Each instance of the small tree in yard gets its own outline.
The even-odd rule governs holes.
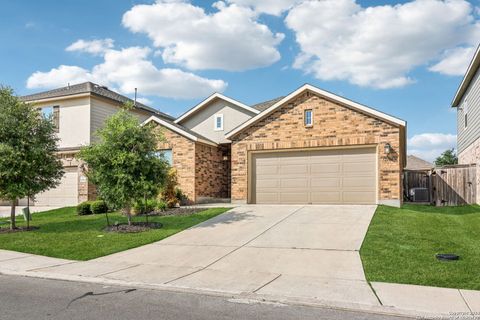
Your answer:
[[[51,118],[46,118],[33,106],[20,101],[13,93],[12,89],[0,86],[0,198],[11,201],[11,221],[10,226],[12,230],[16,228],[15,209],[17,200],[25,197],[29,197],[58,185],[63,174],[61,161],[57,158],[55,153],[57,149],[56,144],[58,139],[55,134],[55,128]]]
[[[104,127],[96,132],[99,141],[81,149],[79,157],[86,162],[88,169],[87,176],[97,186],[97,191],[110,207],[123,210],[128,219],[128,224],[131,225],[131,210],[135,201],[156,196],[164,181],[168,164],[157,156],[156,147],[160,137],[151,126],[141,126],[136,118],[127,111],[132,106],[125,106],[125,108],[110,117],[106,122]]]
[[[435,161],[435,165],[437,166],[454,165],[458,163],[458,159],[456,154],[453,148],[445,151],[438,157],[437,157]]]

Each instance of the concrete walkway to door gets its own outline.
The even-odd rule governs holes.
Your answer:
[[[43,273],[60,273],[74,276],[95,277],[149,284],[159,284],[184,288],[236,294],[253,293],[261,295],[303,298],[378,306],[379,302],[366,281],[358,251],[361,245],[376,206],[281,206],[249,205],[235,208],[219,216],[159,242],[86,262],[75,262],[37,270]]]

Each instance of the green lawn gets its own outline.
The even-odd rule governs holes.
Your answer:
[[[77,260],[88,260],[154,242],[160,240],[211,218],[228,210],[227,208],[211,208],[196,214],[181,216],[150,217],[149,220],[163,223],[163,228],[137,233],[114,233],[102,231],[106,224],[105,215],[99,215],[77,216],[74,207],[68,207],[33,215],[32,225],[41,227],[34,231],[0,234],[0,249],[5,249],[53,257]],[[110,222],[126,222],[126,218],[117,213],[110,213]],[[134,221],[145,221],[145,217],[135,217]],[[5,223],[8,219],[0,219],[0,222]],[[8,227],[8,224],[2,224],[2,227]],[[18,221],[24,220],[18,216]],[[21,221],[20,226],[25,224]]]
[[[376,281],[480,290],[480,206],[446,207],[438,207],[414,205],[404,205],[402,209],[384,206],[379,206],[375,214],[360,252],[368,281]],[[460,255],[460,260],[447,262],[436,261],[435,253],[455,253]]]

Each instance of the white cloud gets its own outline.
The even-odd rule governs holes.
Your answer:
[[[444,74],[454,76],[460,76],[464,75],[475,52],[475,47],[462,47],[446,51],[443,59],[434,65],[429,68],[430,71],[438,72]]]
[[[409,139],[407,145],[408,149],[408,153],[419,157],[425,160],[433,162],[435,159],[437,157],[447,149],[456,148],[457,136],[452,134],[434,133],[424,133],[415,135]]]
[[[108,50],[114,47],[114,39],[106,38],[108,39],[91,40],[91,41],[80,39],[73,43],[64,50],[69,51],[76,51],[89,53],[95,55],[102,55]]]
[[[193,70],[218,69],[232,71],[239,71],[271,65],[280,59],[280,54],[276,47],[283,40],[284,35],[279,33],[275,34],[265,25],[258,22],[256,13],[250,8],[234,5],[228,5],[223,2],[214,3],[215,12],[209,14],[202,8],[183,1],[158,1],[150,5],[137,5],[125,13],[123,17],[123,25],[133,32],[145,33],[152,39],[155,46],[161,49],[162,57],[165,62],[181,65]]]
[[[144,104],[145,105],[152,105],[153,102],[149,99],[144,97],[137,97],[137,101],[140,103]]]
[[[151,53],[151,49],[139,47],[130,47],[119,50],[107,50],[104,55],[104,62],[88,70],[75,66],[60,66],[47,72],[38,71],[31,75],[27,81],[27,88],[52,88],[64,86],[68,83],[77,83],[85,81],[90,81],[116,88],[123,94],[133,94],[136,87],[142,94],[173,98],[182,98],[186,99],[204,97],[216,91],[223,92],[227,85],[224,81],[204,78],[191,73],[169,68],[159,69],[148,59]]]
[[[232,3],[241,6],[251,7],[258,13],[264,13],[276,16],[280,15],[284,12],[288,10],[296,4],[301,2],[301,0],[227,0],[228,3]]]
[[[347,80],[355,85],[383,88],[400,87],[415,81],[408,74],[415,67],[425,65],[441,57],[445,50],[452,49],[458,46],[469,45],[480,38],[480,24],[474,18],[472,5],[464,0],[417,0],[392,6],[387,5],[363,8],[353,0],[327,0],[323,1],[306,1],[291,9],[286,18],[286,25],[295,32],[296,40],[300,46],[301,52],[297,58],[294,66],[322,80]]]

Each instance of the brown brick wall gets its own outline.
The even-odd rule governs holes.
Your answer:
[[[254,150],[265,150],[348,146],[361,145],[378,145],[379,188],[378,193],[379,200],[401,200],[401,170],[403,141],[401,129],[398,127],[332,102],[307,91],[298,96],[265,118],[259,121],[232,138],[232,200],[247,201],[248,191],[248,183],[247,166],[248,152]],[[303,125],[304,109],[313,109],[313,127],[307,128]],[[384,151],[384,146],[387,142],[391,144],[395,152],[387,157]]]
[[[165,140],[158,143],[158,149],[172,149],[173,166],[177,169],[179,187],[191,202],[195,202],[195,142],[164,127],[158,126],[156,130],[161,130]]]
[[[195,172],[196,176],[196,191],[197,201],[200,201],[204,198],[228,198],[229,171],[229,161],[224,161],[223,156],[227,154],[229,148],[218,147],[197,143],[195,151],[196,159],[196,168]]]

